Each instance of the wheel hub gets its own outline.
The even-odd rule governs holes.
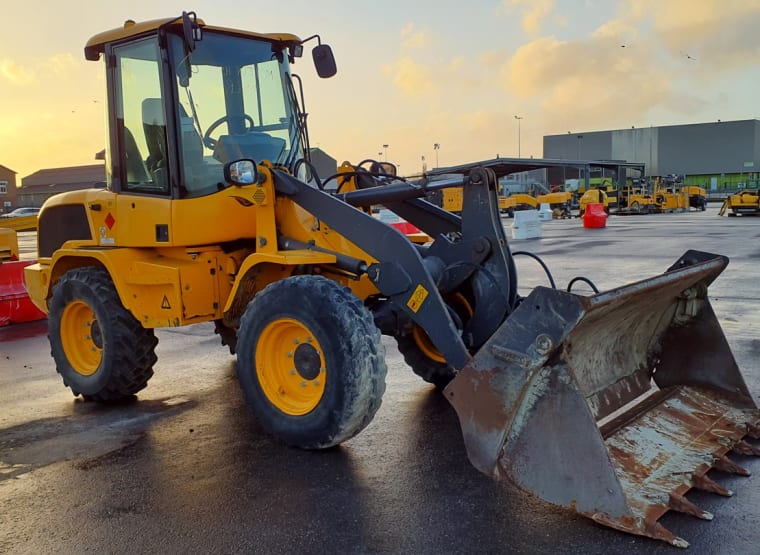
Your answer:
[[[321,360],[318,352],[311,344],[303,343],[298,346],[295,351],[294,358],[295,369],[301,377],[307,380],[314,380],[319,374],[321,370]]]

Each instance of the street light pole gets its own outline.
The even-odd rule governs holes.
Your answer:
[[[384,160],[386,163],[388,159],[387,156],[387,151],[389,147],[389,145],[387,144],[383,144],[384,154]]]
[[[439,157],[440,143],[434,143],[434,148],[436,156],[436,170],[439,166]]]
[[[518,158],[521,158],[521,120],[525,118],[524,117],[516,115],[513,116],[517,120],[518,124]]]

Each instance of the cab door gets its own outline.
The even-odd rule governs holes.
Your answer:
[[[110,169],[110,188],[117,193],[113,212],[105,215],[110,225],[108,230],[117,246],[168,246],[172,244],[171,229],[172,177],[174,166],[168,145],[165,93],[162,76],[162,66],[157,37],[148,38],[109,48],[109,84],[111,112],[109,116],[111,144],[106,164]]]

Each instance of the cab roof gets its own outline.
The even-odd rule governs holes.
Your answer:
[[[106,44],[133,37],[155,34],[160,27],[167,24],[182,25],[182,17],[174,17],[138,22],[127,20],[123,26],[99,33],[90,38],[85,45],[85,59],[90,60],[97,60],[104,51]],[[214,31],[287,44],[300,44],[301,40],[298,36],[288,33],[256,33],[248,31],[219,27],[208,26],[199,18],[196,22],[206,30]]]

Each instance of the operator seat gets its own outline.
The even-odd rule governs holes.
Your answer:
[[[166,134],[166,127],[163,110],[163,101],[159,98],[145,98],[142,103],[142,111],[143,123],[149,154],[146,164],[157,182],[167,183]],[[189,117],[183,106],[179,104],[179,119],[181,135],[182,157],[184,180],[183,185],[187,196],[198,196],[200,190],[206,186],[203,158],[203,148],[200,136],[195,128],[193,119]]]
[[[163,111],[163,104],[161,98],[145,98],[142,103],[142,114],[143,128],[148,149],[148,157],[146,161],[147,168],[153,178],[154,183],[161,186],[163,190],[168,190],[167,164],[166,153],[166,126]]]
[[[133,135],[131,131],[125,126],[123,129],[123,138],[125,161],[126,176],[128,189],[130,185],[149,183],[151,180],[140,152]]]

